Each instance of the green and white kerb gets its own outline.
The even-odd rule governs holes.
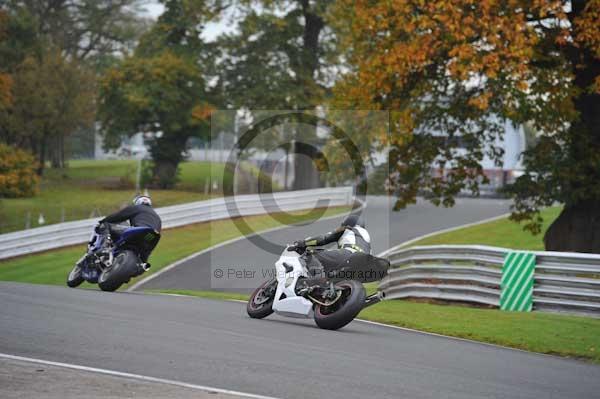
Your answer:
[[[532,310],[535,261],[535,254],[530,252],[518,252],[508,252],[505,257],[502,272],[501,286],[500,309],[506,311],[523,311],[528,312]]]

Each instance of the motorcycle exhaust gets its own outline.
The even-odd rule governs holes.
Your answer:
[[[377,292],[366,297],[365,302],[364,308],[368,307],[380,302],[381,301],[385,298],[385,294],[382,292]]]

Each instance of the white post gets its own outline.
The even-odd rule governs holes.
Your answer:
[[[141,186],[141,176],[142,162],[142,158],[139,158],[138,161],[136,176],[136,194],[139,194],[141,189],[140,184]]]

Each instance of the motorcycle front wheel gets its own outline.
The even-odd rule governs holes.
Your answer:
[[[127,282],[137,269],[138,260],[136,254],[131,251],[128,250],[121,252],[115,257],[111,266],[103,271],[98,278],[98,284],[101,290],[110,292],[115,291],[123,284]]]
[[[254,291],[250,297],[247,304],[247,312],[250,317],[253,318],[261,319],[268,316],[273,313],[272,307],[277,287],[277,282],[274,278],[265,282]]]
[[[366,293],[363,285],[359,282],[352,280],[346,280],[335,284],[335,289],[342,291],[339,299],[329,306],[325,306],[320,304],[315,304],[314,319],[318,327],[323,329],[334,330],[340,329],[352,321],[364,307],[366,297]]]
[[[82,274],[82,270],[78,263],[76,264],[69,274],[67,278],[67,282],[66,282],[69,287],[74,288],[78,286],[84,282],[84,279]]]

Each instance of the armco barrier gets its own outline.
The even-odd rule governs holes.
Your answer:
[[[476,303],[498,307],[500,303],[502,268],[505,257],[512,249],[484,246],[452,245],[436,245],[407,248],[393,249],[385,253],[392,266],[388,274],[380,284],[379,288],[387,299],[402,298],[425,298]],[[532,251],[536,258],[533,292],[533,310],[576,313],[600,317],[600,255],[575,253]]]
[[[301,210],[321,206],[338,206],[351,205],[353,198],[353,187],[338,187],[296,191],[280,192],[267,195],[242,195],[165,207],[156,209],[163,221],[163,228],[169,228],[213,220],[242,216],[263,214],[271,212]],[[0,235],[0,259],[8,258],[86,242],[90,236],[92,227],[101,218],[95,218],[57,224]]]

